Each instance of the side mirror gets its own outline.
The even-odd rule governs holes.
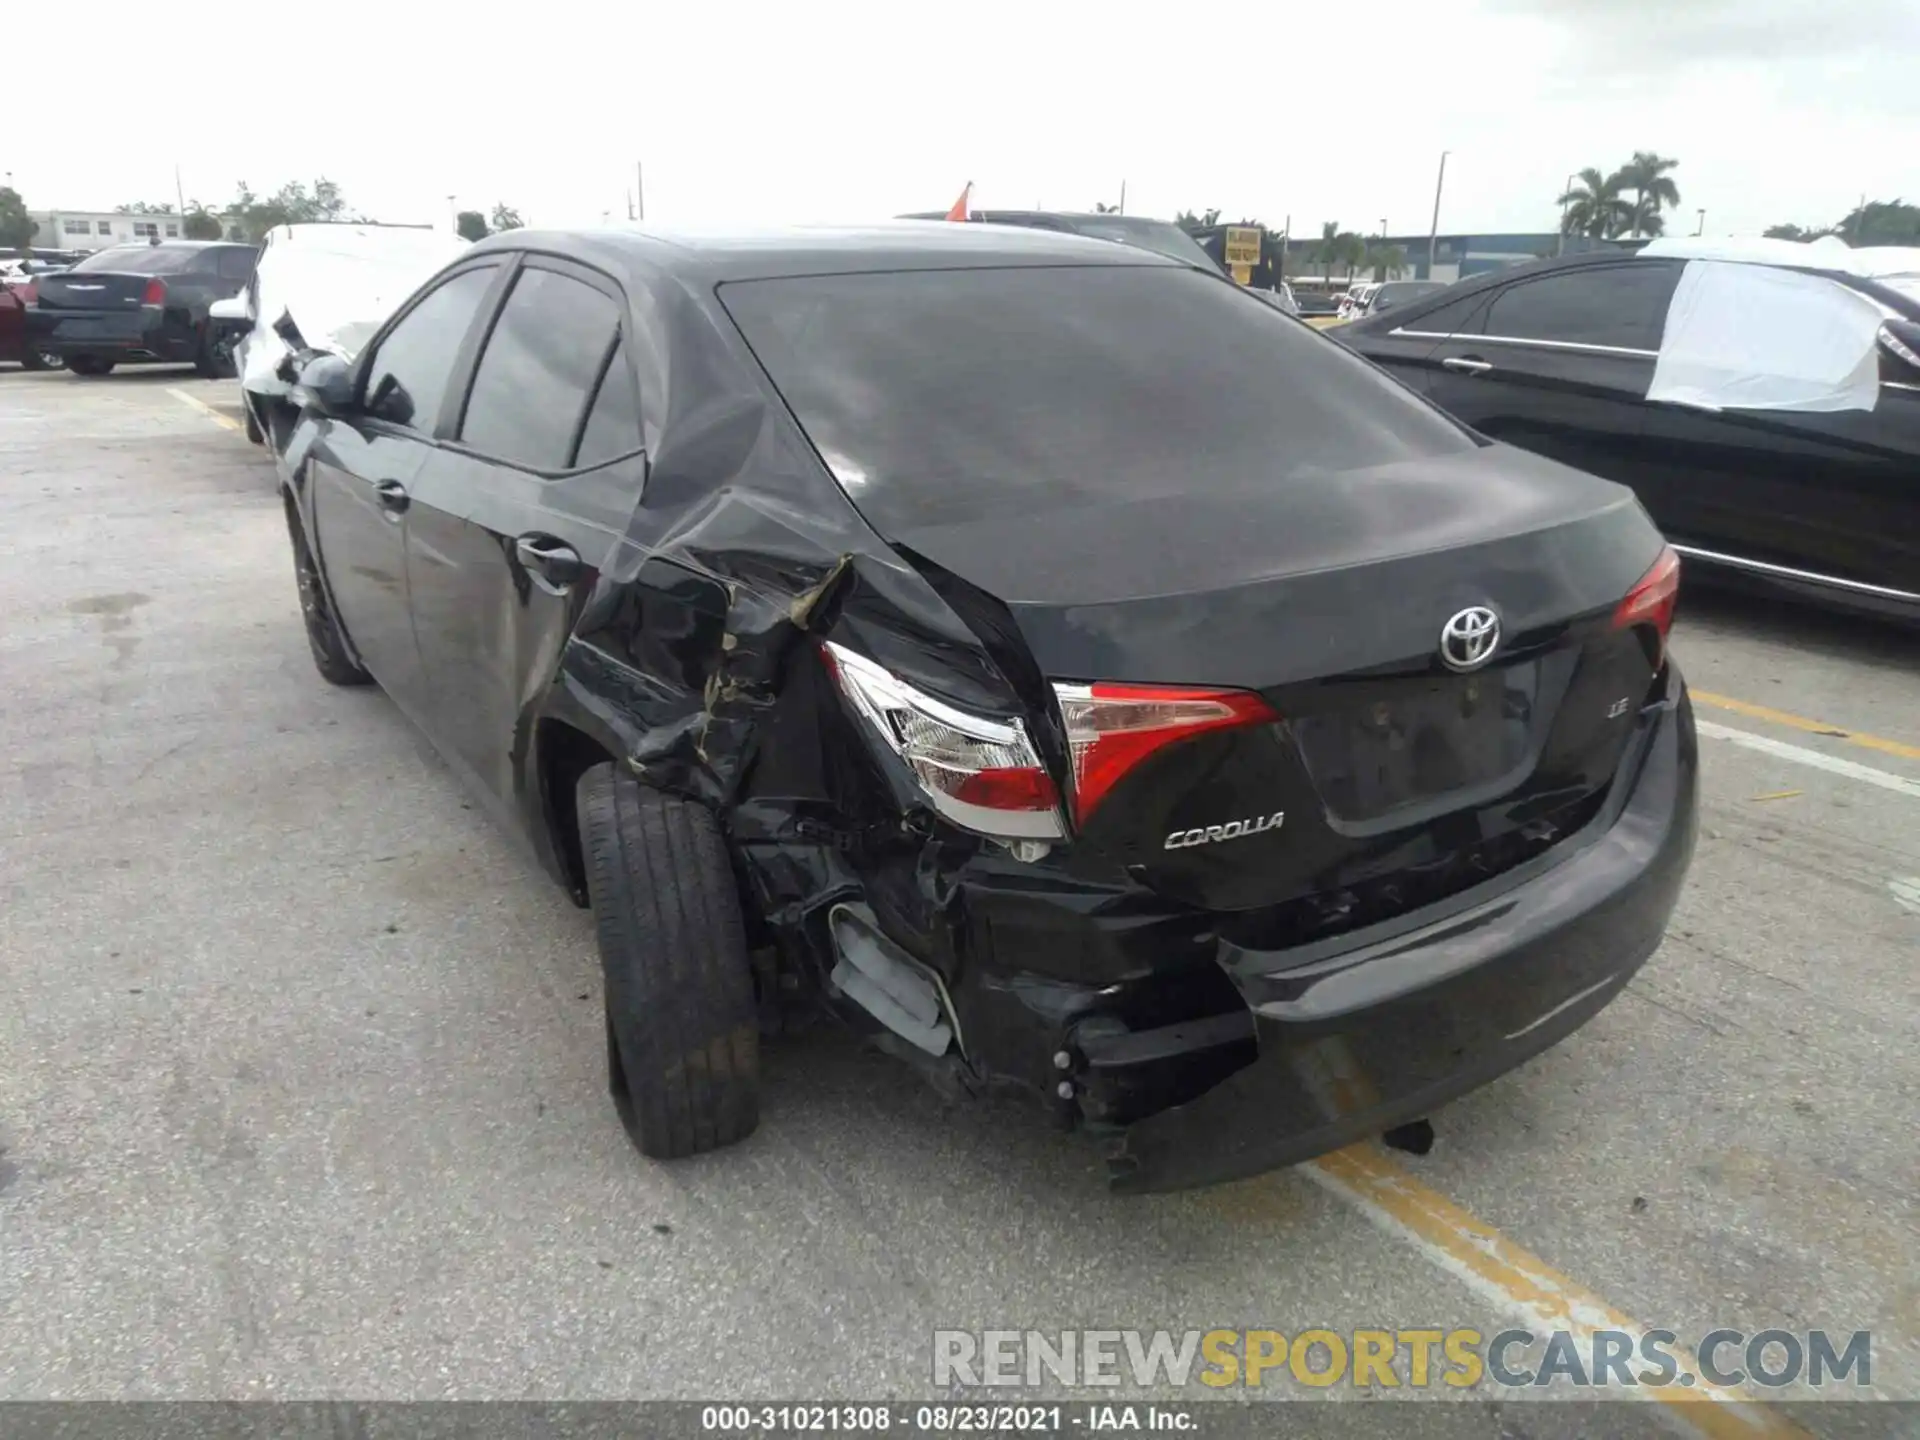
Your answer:
[[[337,416],[350,412],[353,407],[354,381],[352,367],[340,357],[332,354],[321,354],[307,361],[301,368],[291,396],[299,407],[322,415]]]
[[[243,322],[249,319],[245,294],[241,294],[214,301],[209,307],[209,315],[211,319],[227,321]]]

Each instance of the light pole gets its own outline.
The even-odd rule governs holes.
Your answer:
[[[1698,210],[1699,223],[1696,230],[1696,238],[1704,235],[1704,219],[1706,211],[1703,207]]]
[[[455,205],[456,197],[452,194],[447,195],[450,231],[457,232],[458,226]]]
[[[1450,151],[1443,151],[1440,159],[1432,221],[1430,231],[1428,280],[1433,280],[1436,266],[1438,223],[1446,164]]]

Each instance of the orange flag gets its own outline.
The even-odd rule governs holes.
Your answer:
[[[945,218],[949,221],[966,221],[968,217],[968,207],[971,188],[970,180],[965,186],[960,196],[950,209]]]

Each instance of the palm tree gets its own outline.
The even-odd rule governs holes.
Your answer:
[[[1406,269],[1406,257],[1402,248],[1381,240],[1368,249],[1363,263],[1365,268],[1374,271],[1381,280],[1397,278]]]
[[[1661,215],[1662,209],[1679,206],[1680,195],[1674,182],[1666,173],[1677,167],[1677,160],[1659,156],[1656,152],[1636,151],[1630,161],[1617,172],[1614,178],[1621,192],[1631,190],[1635,197],[1631,207],[1632,236],[1660,234],[1664,227]]]
[[[1352,232],[1343,232],[1338,235],[1336,242],[1339,250],[1339,262],[1345,267],[1350,281],[1354,272],[1366,263],[1368,250],[1366,241],[1359,234]]]
[[[1338,221],[1330,221],[1323,224],[1321,239],[1308,256],[1309,262],[1323,264],[1325,278],[1330,282],[1334,266],[1341,262],[1342,254]]]
[[[1579,171],[1579,184],[1562,195],[1557,202],[1563,209],[1562,233],[1569,235],[1609,239],[1619,236],[1632,220],[1632,206],[1621,197],[1621,175],[1606,176],[1598,169],[1590,167]]]

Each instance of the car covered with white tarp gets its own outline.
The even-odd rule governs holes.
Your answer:
[[[215,318],[247,327],[233,347],[251,438],[276,437],[276,449],[290,431],[293,411],[289,398],[296,364],[314,354],[329,353],[351,360],[394,310],[428,278],[467,250],[469,242],[445,231],[422,227],[350,223],[314,223],[277,226],[265,236],[253,279],[243,294],[220,306]]]

